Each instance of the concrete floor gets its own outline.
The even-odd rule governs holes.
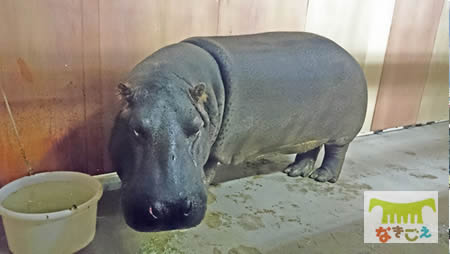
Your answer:
[[[106,191],[99,205],[97,232],[94,241],[79,254],[116,253],[213,253],[246,254],[269,253],[425,253],[445,253],[448,249],[448,156],[448,122],[366,136],[358,137],[350,147],[341,177],[336,184],[318,183],[310,179],[288,177],[279,172],[290,162],[291,157],[273,157],[235,167],[222,167],[218,173],[218,185],[209,189],[208,212],[203,222],[194,229],[159,233],[138,233],[126,226],[121,214],[119,204],[120,191]],[[439,191],[439,244],[363,244],[363,194],[364,190],[430,190]],[[5,237],[0,226],[0,253],[7,253]]]

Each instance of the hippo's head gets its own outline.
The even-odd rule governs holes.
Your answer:
[[[167,84],[129,84],[132,82],[119,84],[119,92],[125,103],[117,117],[112,131],[109,148],[113,165],[122,181],[122,208],[127,224],[136,230],[145,232],[177,229],[193,227],[200,223],[205,214],[207,197],[205,184],[203,182],[203,166],[207,161],[212,142],[209,133],[209,118],[203,105],[206,100],[205,84],[201,83],[191,86],[179,86]],[[170,81],[157,81],[163,83]]]

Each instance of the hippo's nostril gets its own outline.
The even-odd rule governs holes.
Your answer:
[[[154,219],[158,219],[159,218],[155,215],[153,210],[151,206],[150,205],[148,212],[149,211],[150,214]]]
[[[149,214],[155,219],[162,218],[165,212],[165,208],[163,204],[163,203],[157,201],[150,205],[150,206],[148,210]]]
[[[186,204],[183,215],[185,216],[189,216],[190,213],[192,209],[192,202],[189,200],[187,200],[185,206]]]

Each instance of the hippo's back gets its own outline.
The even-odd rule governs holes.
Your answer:
[[[211,153],[224,163],[239,163],[249,157],[272,152],[293,153],[298,145],[310,142],[322,143],[343,142],[352,140],[360,130],[365,116],[367,100],[367,89],[364,76],[358,63],[342,48],[330,40],[314,34],[297,32],[275,32],[254,35],[214,37],[201,37],[191,38],[184,41],[198,46],[210,53],[216,60],[219,65],[225,89],[225,108],[221,130]]]

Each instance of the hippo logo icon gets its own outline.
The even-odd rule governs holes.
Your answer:
[[[438,243],[438,193],[435,191],[364,191],[364,243]]]
[[[408,203],[397,203],[385,201],[375,198],[371,198],[369,206],[369,212],[371,212],[374,207],[379,206],[383,208],[383,213],[381,223],[384,224],[391,223],[395,223],[394,219],[396,215],[397,223],[408,223],[408,215],[410,215],[409,223],[414,224],[423,224],[422,209],[426,206],[430,207],[436,213],[435,200],[431,198],[420,201]],[[417,221],[415,219],[417,215]]]

